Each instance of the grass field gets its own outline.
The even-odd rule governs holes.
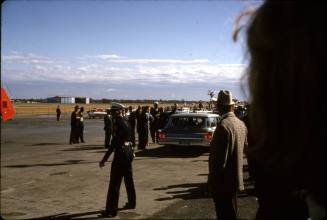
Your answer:
[[[58,103],[30,103],[32,104],[26,103],[14,103],[15,115],[44,114],[51,115],[55,115],[56,113],[56,109],[58,105]],[[94,108],[108,108],[112,105],[108,104],[78,104],[80,107],[83,106],[85,110],[85,112]],[[66,114],[72,112],[76,104],[59,104],[62,114]],[[153,103],[124,103],[125,107],[132,106],[135,108],[139,105],[143,106],[147,105],[152,107]],[[167,103],[163,104],[160,104],[159,107],[162,107],[171,106],[175,103]]]

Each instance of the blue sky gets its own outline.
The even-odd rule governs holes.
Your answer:
[[[246,65],[244,41],[242,37],[236,44],[232,40],[232,27],[236,17],[243,9],[259,4],[253,1],[58,1],[13,1],[5,1],[2,5],[1,77],[3,85],[7,87],[12,98],[41,98],[57,95],[87,96],[92,98],[165,99],[206,100],[208,90],[230,89],[238,99],[246,99],[240,88],[240,79]]]

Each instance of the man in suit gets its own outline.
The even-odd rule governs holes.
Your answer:
[[[217,219],[237,219],[237,210],[236,197],[237,191],[240,191],[244,190],[243,177],[243,150],[247,144],[247,130],[245,124],[235,116],[233,111],[234,107],[234,103],[232,99],[232,95],[230,91],[225,90],[219,92],[217,102],[217,110],[221,117],[214,133],[210,148],[209,165],[208,185],[215,204]]]
[[[150,123],[150,132],[153,144],[154,143],[156,143],[158,138],[158,129],[159,119],[159,115],[158,102],[154,102],[154,104],[152,108],[150,110],[150,114],[152,115],[153,119]]]
[[[56,111],[57,121],[61,120],[60,119],[61,114],[61,110],[58,104]]]
[[[79,107],[77,104],[74,108],[74,110],[71,115],[71,127],[70,138],[69,143],[72,144],[79,143],[78,136],[77,119],[77,112],[79,108]]]

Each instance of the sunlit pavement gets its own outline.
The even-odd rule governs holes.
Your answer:
[[[97,166],[105,151],[103,147],[104,138],[103,121],[98,119],[85,121],[85,144],[68,145],[70,127],[67,117],[57,123],[54,117],[35,116],[17,118],[1,125],[1,216],[5,219],[101,219],[100,212],[104,209],[108,185],[111,159],[102,170]],[[175,147],[150,144],[147,150],[142,151],[136,150],[136,158],[133,164],[134,178],[137,194],[137,208],[132,210],[119,210],[116,219],[215,219],[214,205],[208,194],[206,185],[208,168],[208,148],[198,147]],[[246,192],[238,196],[238,203],[239,219],[253,219],[257,208],[257,202],[253,194],[253,184],[248,180],[247,167],[245,166],[245,176]],[[119,207],[123,207],[127,200],[124,184],[122,184],[120,198]]]

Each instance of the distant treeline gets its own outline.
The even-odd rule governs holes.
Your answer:
[[[170,103],[174,103],[181,104],[181,103],[185,104],[189,104],[201,102],[203,101],[185,101],[184,99],[178,100],[168,100],[158,99],[160,100],[152,99],[103,99],[92,99],[91,97],[90,102],[91,103],[96,104],[100,104],[104,103],[105,104],[113,102],[126,103],[153,103],[154,101],[158,101],[158,102],[163,104],[165,103],[169,104]],[[30,99],[13,99],[12,101],[19,103],[47,103],[49,102],[47,98],[41,99],[43,98],[37,99],[32,98]],[[77,102],[75,103],[80,103],[76,100]]]
[[[196,102],[200,102],[198,101],[185,101],[184,99],[180,100],[165,100],[161,99],[157,100],[149,99],[90,99],[90,102],[93,103],[109,103],[113,102],[126,103],[154,103],[152,102],[157,101],[160,103],[183,103],[190,104]]]

